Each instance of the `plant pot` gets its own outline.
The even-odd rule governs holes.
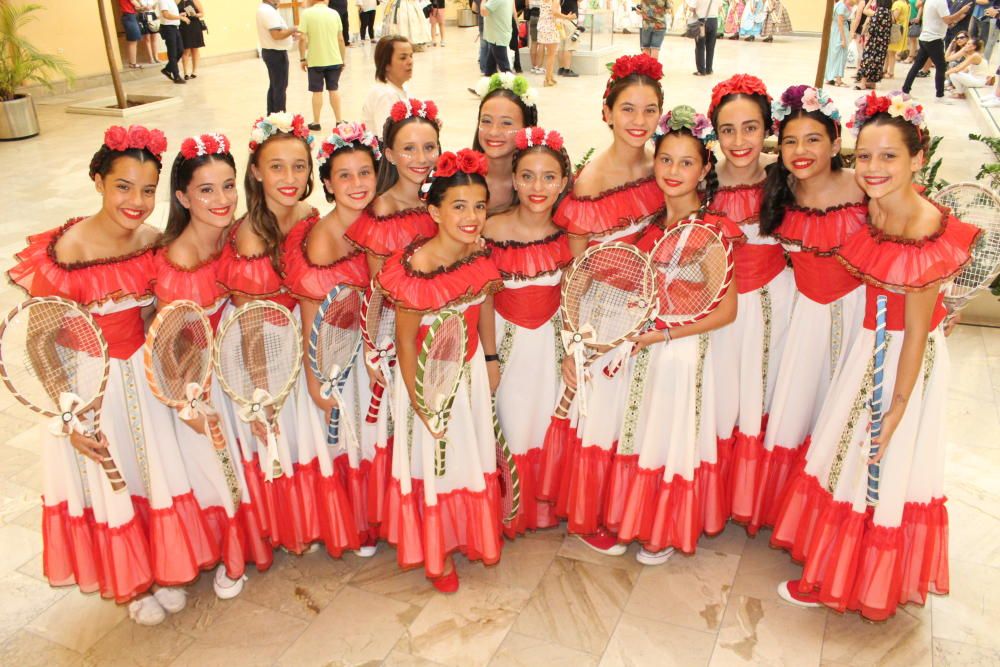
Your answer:
[[[457,13],[456,22],[458,27],[473,27],[478,25],[476,16],[468,7],[463,9],[459,9]]]
[[[14,99],[6,101],[0,101],[0,140],[5,141],[19,140],[39,135],[39,128],[37,116],[31,95],[17,95]]]

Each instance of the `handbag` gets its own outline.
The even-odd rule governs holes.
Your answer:
[[[918,21],[917,23],[911,23],[908,29],[908,37],[915,38],[919,38],[921,31],[921,25]]]
[[[890,43],[895,44],[899,42],[903,39],[903,28],[902,24],[897,23],[893,23],[891,27],[890,36]]]
[[[705,24],[702,19],[692,18],[687,21],[684,36],[693,39],[702,39],[705,35]]]
[[[158,15],[154,12],[144,12],[143,14],[148,32],[151,33],[158,33],[160,29],[160,21]]]

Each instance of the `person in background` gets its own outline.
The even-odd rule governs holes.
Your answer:
[[[436,47],[439,43],[438,39],[435,35],[435,28],[437,33],[440,37],[440,46],[444,47],[445,5],[445,0],[430,0],[431,8],[429,17],[432,45]]]
[[[574,77],[580,76],[571,67],[572,63],[573,53],[577,48],[577,42],[571,39],[568,33],[561,41],[559,51],[559,67],[558,72],[559,76]],[[579,11],[578,6],[578,0],[560,0],[560,15],[553,17],[557,20],[562,19],[575,23],[577,19]]]
[[[949,25],[946,33],[945,42],[946,47],[950,44],[957,34],[962,33],[969,34],[971,28],[972,18],[972,10],[976,5],[976,0],[948,0],[948,7],[950,12],[956,13],[968,7],[969,9],[953,24]]]
[[[917,75],[929,59],[934,63],[936,96],[938,100],[945,100],[944,89],[946,65],[944,55],[944,40],[947,27],[955,24],[970,13],[972,4],[965,5],[953,14],[949,8],[947,0],[926,0],[923,9],[921,34],[918,39],[919,49],[902,87],[903,92],[909,93]]]
[[[359,44],[363,44],[365,39],[365,35],[367,31],[369,42],[375,45],[374,32],[374,25],[377,7],[377,0],[357,0],[357,4],[360,22],[359,39]]]
[[[520,37],[518,20],[525,15],[526,9],[525,0],[515,0],[514,5],[514,10],[511,22],[512,30],[509,44],[508,46],[513,53],[513,71],[518,74],[522,72],[520,53]]]
[[[340,16],[336,11],[327,6],[323,0],[313,0],[311,6],[301,12],[298,29],[301,36],[299,42],[300,64],[302,70],[308,73],[308,88],[312,95],[313,123],[308,125],[309,130],[316,131],[321,130],[320,119],[323,101],[324,86],[328,93],[330,104],[335,116],[334,123],[338,123],[342,120],[339,81],[345,63],[346,53],[346,38]]]
[[[773,42],[774,35],[779,34],[787,34],[791,33],[793,29],[788,11],[783,5],[781,0],[769,0],[767,12],[762,33],[762,41],[768,43]]]
[[[385,35],[377,42],[374,55],[376,83],[369,92],[363,105],[362,117],[367,127],[381,139],[383,128],[393,106],[396,102],[409,100],[409,94],[405,85],[413,75],[413,46],[407,38],[399,35]]]
[[[165,76],[176,84],[182,84],[186,83],[180,74],[178,65],[183,53],[183,44],[179,27],[181,23],[189,24],[190,20],[186,15],[181,14],[177,4],[174,0],[158,0],[158,8],[160,19],[160,35],[164,42],[168,55],[168,63],[161,71]]]
[[[514,0],[484,0],[481,5],[480,10],[483,17],[483,28],[482,39],[486,46],[486,55],[484,75],[491,75],[497,72],[507,72],[512,70],[508,59],[507,50],[511,37],[514,8]]]
[[[527,5],[527,13],[531,67],[530,72],[536,74],[541,74],[545,72],[543,64],[542,46],[538,41],[538,22],[542,4],[541,0],[528,0]]]
[[[156,10],[156,0],[131,0],[135,8],[141,34],[140,40],[149,63],[156,64],[157,62],[154,45],[155,35],[149,28],[148,21],[150,17],[155,17],[158,13]]]
[[[834,7],[834,23],[828,48],[828,54],[824,79],[828,85],[844,86],[842,79],[846,68],[847,52],[850,39],[848,35],[850,19],[855,0],[838,0]]]
[[[868,5],[864,11],[869,14],[868,33],[857,74],[858,83],[854,89],[874,89],[884,76],[886,60],[890,41],[892,20],[890,9],[892,0],[876,0],[873,12]]]
[[[560,40],[555,25],[556,18],[559,14],[559,7],[558,0],[542,0],[540,7],[540,14],[537,25],[537,34],[539,47],[543,52],[541,57],[543,65],[540,69],[545,76],[544,86],[548,87],[556,85],[557,82],[554,77],[554,71],[558,45]]]
[[[967,88],[984,87],[987,83],[987,77],[977,72],[981,65],[987,62],[983,56],[984,43],[982,39],[975,39],[970,41],[969,46],[962,50],[963,58],[958,64],[952,65],[945,73],[955,90],[950,97],[956,99],[965,99]]]
[[[268,72],[269,84],[267,95],[267,114],[285,110],[289,68],[288,53],[298,35],[298,29],[294,27],[289,28],[277,9],[280,0],[262,0],[257,10],[256,19],[261,55]]]
[[[196,78],[199,61],[199,49],[205,46],[203,34],[205,30],[203,21],[204,11],[200,0],[179,0],[178,5],[180,13],[186,15],[190,21],[180,26],[180,30],[183,46],[182,64],[185,80]]]
[[[141,69],[142,67],[137,62],[137,44],[142,38],[142,34],[137,17],[136,8],[133,3],[133,0],[119,0],[119,5],[121,14],[122,24],[126,40],[126,57],[129,69]]]
[[[640,47],[642,52],[657,60],[666,29],[665,15],[670,11],[670,0],[642,0],[635,10],[641,14],[642,20],[642,26],[640,30]]]
[[[897,61],[898,54],[905,50],[907,45],[907,36],[909,25],[909,5],[908,0],[893,0],[891,7],[891,16],[890,41],[885,68],[884,78],[895,78],[895,65]]]
[[[915,58],[918,48],[918,39],[921,29],[920,23],[923,4],[923,0],[908,0],[909,8],[909,15],[907,35],[908,48],[907,46],[908,56],[902,62],[906,64],[911,64]]]
[[[703,24],[703,29],[701,33],[695,40],[696,77],[713,74],[713,66],[715,46],[718,35],[718,17],[721,0],[694,0],[693,7],[695,14]],[[688,6],[692,6],[690,0]]]
[[[335,10],[338,14],[341,20],[342,30],[344,37],[345,44],[350,47],[350,37],[349,16],[347,0],[328,0],[328,4],[329,8]]]

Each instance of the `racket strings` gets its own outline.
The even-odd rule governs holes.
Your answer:
[[[159,324],[151,336],[153,380],[168,400],[182,402],[186,400],[186,389],[190,382],[205,386],[211,371],[211,329],[197,308],[174,307],[159,319]]]
[[[387,304],[380,290],[375,289],[368,294],[363,326],[367,344],[374,349],[380,350],[386,341],[394,340],[395,333],[395,313]]]
[[[317,363],[321,372],[325,374],[336,366],[341,372],[347,367],[354,355],[360,335],[360,296],[356,291],[347,289],[340,292],[323,314],[319,328],[316,349]]]
[[[441,400],[453,391],[464,364],[463,352],[465,344],[461,316],[447,318],[437,330],[426,357],[423,374],[423,395],[428,406],[433,409],[439,409]]]
[[[659,318],[667,322],[682,321],[701,315],[719,299],[730,279],[731,259],[724,244],[716,234],[707,228],[691,225],[673,229],[655,246],[651,255],[651,261],[657,269],[657,291],[659,298]]]
[[[274,398],[286,392],[294,380],[298,367],[300,349],[299,332],[293,321],[282,311],[264,305],[245,310],[238,316],[238,320],[226,329],[219,343],[220,376],[240,400],[251,403],[255,389],[264,389]]]
[[[975,225],[983,230],[972,252],[972,260],[948,287],[949,296],[962,297],[976,290],[991,280],[1000,265],[1000,203],[992,193],[978,186],[960,185],[941,192],[938,198],[939,203],[950,208],[953,215],[964,222]]]
[[[648,262],[638,253],[622,248],[613,247],[601,249],[584,256],[572,272],[564,287],[563,304],[569,323],[578,329],[585,325],[592,327],[595,333],[592,344],[610,344],[630,334],[647,316],[652,295],[653,281]]]

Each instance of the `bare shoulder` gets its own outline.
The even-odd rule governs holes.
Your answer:
[[[382,217],[396,213],[399,209],[398,205],[394,198],[388,193],[384,193],[374,199],[372,205],[372,209],[375,215]]]
[[[236,251],[241,255],[246,256],[254,256],[262,254],[266,251],[266,243],[253,231],[249,221],[244,220],[237,230],[235,238]]]
[[[136,239],[138,248],[143,248],[153,245],[158,242],[163,233],[160,230],[150,225],[143,223],[136,231],[135,239]]]
[[[198,250],[193,243],[189,242],[183,238],[178,238],[167,246],[166,251],[166,256],[170,263],[186,269],[191,269],[197,267],[200,261]]]
[[[488,217],[484,229],[483,235],[487,238],[493,241],[507,241],[511,240],[515,231],[516,213],[516,208]]]
[[[904,236],[909,239],[919,240],[939,232],[943,224],[941,211],[930,202],[921,198],[920,203],[920,207],[917,212],[906,225]]]

